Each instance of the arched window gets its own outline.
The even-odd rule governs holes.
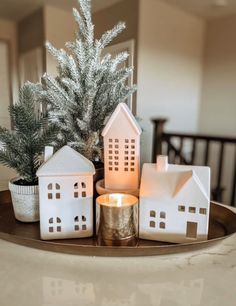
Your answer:
[[[165,222],[160,222],[160,229],[165,229]]]

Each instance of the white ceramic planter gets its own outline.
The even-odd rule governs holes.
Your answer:
[[[13,178],[9,183],[9,189],[11,193],[12,201],[14,210],[15,218],[20,221],[23,222],[35,222],[39,221],[39,193],[38,186],[22,186],[14,184],[14,182],[18,180],[20,178]]]
[[[107,194],[118,193],[129,194],[134,196],[139,197],[139,189],[118,189],[120,190],[115,189],[111,189],[105,188],[105,185],[104,180],[98,180],[96,184],[96,190],[99,195]]]

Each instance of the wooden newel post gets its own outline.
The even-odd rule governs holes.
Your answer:
[[[165,118],[157,118],[155,119],[151,119],[152,122],[154,126],[153,131],[153,138],[152,157],[152,162],[155,163],[156,161],[156,156],[162,154],[162,142],[164,130],[165,123],[169,120]]]

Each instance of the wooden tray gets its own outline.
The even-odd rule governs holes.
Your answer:
[[[98,256],[147,256],[177,253],[197,250],[211,246],[230,236],[236,232],[236,214],[227,208],[215,203],[211,203],[209,234],[209,238],[207,241],[186,243],[182,244],[174,244],[150,241],[140,239],[137,246],[133,247],[129,246],[121,247],[110,247],[98,246],[95,238],[78,239],[64,240],[44,241],[40,239],[39,227],[39,223],[24,223],[17,221],[14,217],[10,194],[7,190],[3,192],[0,192],[0,238],[17,244],[34,248],[50,251],[72,254]]]

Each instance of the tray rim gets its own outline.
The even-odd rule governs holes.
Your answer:
[[[11,234],[6,232],[0,231],[0,239],[20,245],[36,249],[58,253],[71,254],[85,256],[121,257],[155,256],[182,253],[204,249],[214,245],[236,234],[236,228],[235,231],[227,235],[202,241],[191,242],[176,244],[151,245],[123,246],[122,247],[116,246],[100,246],[95,244],[97,238],[91,237],[91,244],[77,244],[60,242],[53,240],[43,240],[30,237],[19,236],[15,234]],[[211,205],[212,207],[224,209],[236,219],[236,212],[231,207],[217,202],[211,201]],[[1,205],[8,205],[12,203],[0,204]],[[0,195],[6,192],[4,190]],[[216,221],[222,224],[220,220]]]

